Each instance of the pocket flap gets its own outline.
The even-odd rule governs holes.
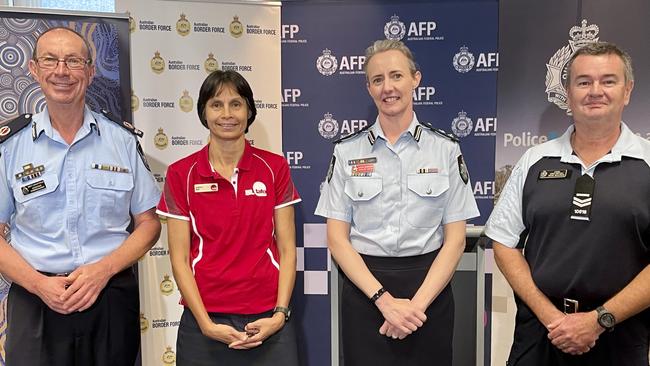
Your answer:
[[[378,177],[358,177],[356,178],[351,178],[346,181],[344,190],[347,196],[354,201],[367,201],[378,195],[382,189],[382,179]]]
[[[449,189],[449,181],[447,176],[436,174],[409,174],[407,178],[408,180],[407,184],[409,189],[421,197],[437,197]]]
[[[86,178],[87,184],[93,188],[102,189],[124,191],[128,191],[132,189],[134,185],[133,181],[133,177],[131,173],[127,173],[106,171],[92,169],[86,172]]]
[[[27,182],[15,185],[13,189],[14,191],[14,196],[17,202],[22,203],[55,191],[58,187],[59,184],[58,175],[50,173],[52,174],[46,174],[40,177]]]

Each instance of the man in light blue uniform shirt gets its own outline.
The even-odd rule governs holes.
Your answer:
[[[341,299],[341,324],[342,352],[345,363],[352,365],[431,365],[452,365],[453,311],[453,297],[449,283],[465,247],[465,221],[479,215],[469,181],[469,175],[456,137],[419,122],[413,110],[412,92],[419,84],[422,74],[417,70],[410,50],[401,41],[379,40],[367,49],[365,67],[368,91],[378,109],[378,118],[372,126],[336,143],[328,174],[315,213],[326,218],[328,247],[344,274]]]
[[[85,104],[85,92],[95,73],[88,44],[79,34],[67,28],[53,28],[42,34],[37,41],[34,56],[29,65],[31,73],[40,85],[47,103],[45,110],[35,115],[23,115],[0,127],[0,217],[0,229],[10,226],[11,243],[0,237],[0,273],[13,281],[8,297],[6,359],[8,365],[133,365],[139,348],[139,307],[137,282],[131,267],[156,241],[160,232],[160,224],[153,210],[159,199],[159,191],[144,159],[136,136],[142,133],[127,123],[117,122],[90,110]],[[134,227],[131,234],[128,230],[132,214]]]

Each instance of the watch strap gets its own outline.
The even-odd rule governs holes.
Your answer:
[[[276,306],[273,310],[273,314],[280,312],[284,314],[285,316],[285,321],[289,321],[291,313],[291,312],[290,308],[281,306]]]

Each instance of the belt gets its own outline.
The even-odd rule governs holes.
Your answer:
[[[603,302],[585,301],[575,299],[567,298],[561,298],[549,297],[549,299],[553,304],[557,308],[562,311],[566,314],[581,312],[586,312],[594,310],[599,306],[603,305]]]
[[[43,271],[37,271],[40,273],[48,277],[65,277],[69,276],[72,272],[56,273],[49,272]],[[111,278],[117,278],[122,277],[129,274],[129,273],[133,273],[133,269],[131,267],[127,267],[127,268],[116,274]]]

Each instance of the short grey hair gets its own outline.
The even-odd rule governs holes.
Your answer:
[[[396,50],[402,52],[407,59],[412,76],[419,70],[416,64],[412,52],[402,41],[384,39],[375,41],[372,45],[367,48],[365,52],[365,61],[363,66],[363,70],[367,73],[367,66],[371,58],[377,54],[383,52],[391,50]]]
[[[36,60],[38,56],[37,51],[39,42],[42,37],[47,34],[53,31],[68,31],[76,35],[82,40],[85,47],[87,51],[87,58],[92,65],[92,60],[91,47],[89,42],[82,34],[71,28],[59,26],[50,28],[38,36],[36,40],[32,55],[32,60]]]
[[[633,81],[634,77],[631,56],[613,43],[607,42],[593,42],[582,47],[575,51],[566,64],[567,76],[565,81],[564,79],[564,86],[567,87],[571,79],[571,66],[577,57],[583,55],[595,56],[606,55],[615,55],[620,58],[624,65],[624,70],[625,82]]]

